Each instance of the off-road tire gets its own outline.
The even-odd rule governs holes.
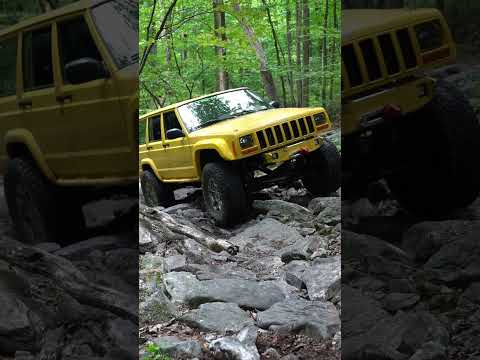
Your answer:
[[[335,144],[325,139],[320,148],[311,154],[307,166],[306,173],[303,178],[302,181],[307,190],[314,196],[327,196],[336,191],[341,186],[341,156]]]
[[[56,216],[57,212],[55,205],[54,189],[46,180],[40,171],[29,159],[21,158],[13,158],[8,161],[7,169],[4,180],[4,190],[10,214],[20,241],[31,244],[45,242],[53,242],[57,240]]]
[[[456,209],[466,207],[478,197],[480,189],[480,167],[476,164],[480,151],[480,125],[475,113],[467,98],[457,88],[446,82],[439,82],[436,87],[436,96],[431,102],[414,116],[415,126],[411,128],[410,138],[405,149],[405,163],[402,171],[387,178],[390,189],[403,208],[415,215],[421,217],[438,217],[449,213]]]
[[[156,176],[153,172],[149,170],[144,170],[141,179],[141,186],[146,205],[151,207],[160,206],[167,207],[172,206],[175,202],[174,193],[172,189],[167,185],[158,180]]]
[[[242,178],[238,171],[231,164],[220,162],[213,162],[205,165],[202,174],[202,184],[204,201],[207,213],[212,217],[217,225],[223,227],[231,226],[241,221],[246,214],[248,209],[248,201],[246,192],[243,185]]]

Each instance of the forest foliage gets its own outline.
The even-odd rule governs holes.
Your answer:
[[[239,87],[248,87],[267,99],[279,101],[283,106],[303,107],[324,106],[332,113],[337,114],[340,106],[340,64],[341,0],[141,0],[140,5],[140,108],[142,113],[179,101],[220,90]]]

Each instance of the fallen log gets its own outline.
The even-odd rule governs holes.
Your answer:
[[[79,270],[68,260],[62,257],[54,255],[34,247],[23,244],[15,240],[4,238],[0,240],[0,260],[4,260],[12,267],[18,267],[24,271],[43,276],[53,281],[68,294],[77,300],[79,303],[108,311],[120,317],[134,322],[138,322],[138,305],[134,299],[125,295],[125,294],[110,288],[98,285],[89,281],[80,270]]]
[[[220,239],[214,238],[190,226],[183,224],[176,220],[170,215],[161,211],[141,205],[140,208],[140,215],[147,219],[155,226],[161,228],[167,228],[172,233],[183,235],[188,237],[194,240],[200,244],[215,252],[227,251],[231,255],[236,255],[240,248],[224,239]]]

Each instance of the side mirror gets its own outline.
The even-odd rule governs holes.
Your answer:
[[[109,76],[108,72],[103,63],[97,60],[90,58],[83,58],[70,62],[65,66],[65,72],[66,80],[71,84],[80,84],[99,79],[106,78]]]
[[[175,128],[173,129],[171,129],[166,132],[166,138],[167,140],[171,140],[181,138],[185,137],[184,136],[183,132],[181,129]]]
[[[271,101],[269,104],[270,106],[276,108],[280,108],[280,103],[276,101]]]

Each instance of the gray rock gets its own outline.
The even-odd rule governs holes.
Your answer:
[[[203,304],[197,309],[189,312],[181,317],[181,321],[192,327],[197,328],[203,331],[214,331],[218,333],[237,332],[247,326],[253,325],[254,323],[253,319],[249,317],[247,313],[239,308],[237,304],[231,303],[216,302]]]
[[[35,346],[35,333],[30,318],[30,311],[24,303],[14,294],[4,293],[0,293],[0,348],[6,353],[12,353],[19,349],[29,350],[33,350]]]
[[[154,339],[154,341],[162,351],[166,354],[171,356],[175,358],[179,357],[183,357],[192,358],[200,356],[202,353],[202,349],[201,345],[198,341],[192,340],[180,340],[179,338],[171,336],[162,336]]]
[[[413,226],[403,235],[402,246],[416,261],[425,262],[443,246],[450,243],[463,236],[476,230],[480,232],[480,222],[475,222],[459,220],[444,221],[426,222],[419,223]]]
[[[341,221],[341,201],[338,199],[336,203],[335,202],[336,207],[327,207],[320,212],[315,219],[315,223],[318,224],[323,224],[327,225],[334,226],[340,223]]]
[[[166,290],[170,295],[173,301],[179,303],[184,303],[195,307],[207,302],[229,302],[238,304],[241,308],[246,308],[263,310],[268,308],[275,303],[283,300],[285,296],[282,290],[277,286],[271,282],[264,281],[260,282],[238,279],[218,279],[199,281],[193,274],[182,272],[173,272],[165,275],[163,279]]]
[[[250,326],[245,328],[235,337],[225,337],[212,341],[209,346],[209,350],[212,352],[215,359],[242,360],[260,360],[260,356],[256,347],[257,329],[255,326]]]
[[[267,212],[267,216],[279,216],[284,217],[288,219],[288,221],[295,221],[306,222],[311,221],[313,217],[313,213],[308,209],[300,205],[294,203],[288,202],[281,200],[255,200],[253,203],[253,208],[263,212]]]
[[[385,308],[389,311],[396,311],[407,308],[411,307],[417,303],[420,299],[419,295],[412,293],[390,293],[384,298]]]
[[[61,249],[61,246],[57,243],[51,242],[48,242],[44,243],[36,244],[35,247],[47,252],[52,253]]]
[[[287,300],[284,302],[274,304],[270,309],[257,313],[257,323],[259,327],[266,329],[272,327],[280,327],[295,333],[302,333],[312,338],[321,339],[332,338],[340,329],[340,320],[338,312],[334,305],[328,302],[316,301],[308,301],[299,299],[297,300]]]
[[[182,255],[176,255],[172,256],[169,256],[165,258],[164,257],[163,268],[164,273],[166,273],[174,271],[179,271],[184,267],[186,266],[186,256]]]
[[[238,245],[242,248],[246,248],[250,247],[261,248],[269,250],[279,250],[289,246],[293,245],[299,241],[303,240],[303,237],[293,228],[283,224],[274,219],[267,218],[254,225],[250,226],[229,240],[232,243]]]
[[[414,354],[409,360],[443,360],[447,359],[447,352],[445,346],[432,341],[423,345],[421,349],[417,350]]]
[[[340,256],[334,256],[336,257],[324,258],[316,258],[311,267],[305,271],[302,278],[307,287],[309,298],[312,300],[329,300],[335,296],[340,290],[341,276],[341,265]]]
[[[166,321],[176,314],[176,308],[166,296],[162,290],[162,288],[145,297],[145,300],[140,302],[139,307],[139,316],[143,325],[146,324],[154,324]]]
[[[339,209],[339,205],[341,201],[339,197],[319,197],[311,200],[308,206],[308,208],[312,211],[314,215],[317,215],[324,210],[328,208],[332,208]]]

